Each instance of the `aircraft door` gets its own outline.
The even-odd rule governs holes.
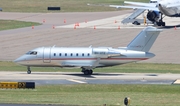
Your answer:
[[[43,62],[46,63],[50,63],[51,61],[51,47],[45,47],[43,51]]]

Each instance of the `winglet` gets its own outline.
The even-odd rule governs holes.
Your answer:
[[[127,45],[127,50],[131,50],[140,51],[148,52],[152,46],[154,42],[158,36],[159,34],[162,30],[163,29],[158,29],[154,27],[150,26],[145,28],[129,43],[128,47]]]

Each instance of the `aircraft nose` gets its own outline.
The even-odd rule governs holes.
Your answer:
[[[166,7],[167,5],[167,3],[163,1],[160,1],[159,3],[159,7]]]
[[[15,63],[20,63],[26,59],[22,56],[14,60]]]

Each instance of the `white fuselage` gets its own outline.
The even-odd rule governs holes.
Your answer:
[[[38,66],[65,67],[74,67],[83,66],[88,67],[95,66],[91,68],[100,67],[102,67],[118,65],[127,63],[132,62],[149,59],[149,58],[154,57],[154,54],[147,52],[137,51],[122,49],[116,49],[104,47],[94,48],[89,47],[85,48],[77,47],[72,48],[62,47],[40,47],[42,48],[37,48],[31,51],[15,60],[15,62],[16,62],[22,65],[29,66]],[[36,53],[31,53],[31,52],[35,52]]]
[[[171,17],[180,17],[180,5],[178,7],[178,3],[179,5],[180,3],[180,0],[159,0],[159,4],[158,2],[159,6],[158,7],[161,12],[165,15]]]

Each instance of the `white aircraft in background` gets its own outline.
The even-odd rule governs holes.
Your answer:
[[[119,65],[127,63],[139,61],[144,60],[151,58],[155,56],[154,54],[149,52],[150,49],[159,34],[162,30],[154,27],[149,26],[141,31],[131,42],[127,47],[111,48],[113,47],[60,47],[42,47],[34,49],[28,52],[22,56],[16,59],[14,62],[27,66],[28,70],[27,73],[30,74],[31,72],[30,67],[34,66],[41,67],[80,67],[85,75],[90,75],[93,73],[92,69],[100,67],[105,67]]]
[[[109,5],[110,7],[123,8],[127,8],[140,9],[144,9],[148,10],[147,16],[148,20],[152,21],[152,22],[157,24],[159,26],[165,26],[165,22],[163,22],[163,13],[165,16],[174,17],[180,17],[180,0],[158,0],[157,3],[150,3],[134,2],[124,1],[124,3],[128,4],[137,5],[139,6],[125,6],[113,5]]]

